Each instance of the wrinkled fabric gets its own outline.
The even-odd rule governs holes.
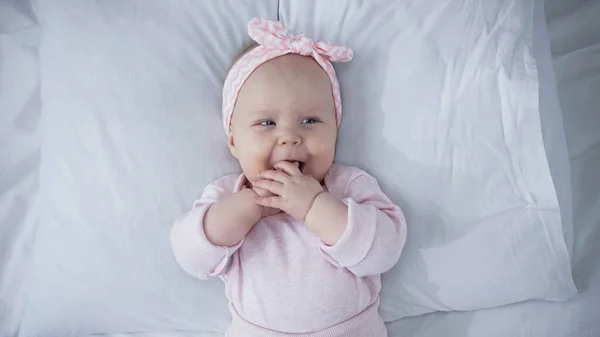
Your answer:
[[[329,336],[318,332],[347,321],[346,325],[335,329],[353,336],[352,329],[382,330],[383,322],[379,314],[371,315],[359,326],[355,326],[352,319],[378,302],[381,287],[380,274],[390,269],[398,260],[406,239],[406,225],[402,212],[380,189],[375,179],[363,171],[349,166],[334,165],[324,180],[326,189],[348,205],[348,222],[344,233],[336,244],[327,246],[301,222],[284,213],[261,219],[240,243],[232,247],[215,246],[206,237],[203,227],[204,217],[210,206],[222,198],[241,190],[245,181],[244,175],[229,175],[219,179],[206,187],[201,198],[194,203],[193,209],[178,220],[173,227],[171,239],[176,260],[186,272],[201,279],[219,276],[226,283],[226,293],[233,315],[260,327],[287,333],[315,333],[306,336]]]

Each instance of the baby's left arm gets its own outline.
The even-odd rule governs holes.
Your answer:
[[[307,226],[320,236],[322,240],[320,248],[327,260],[336,266],[346,268],[357,276],[378,275],[392,268],[398,260],[406,240],[406,224],[402,211],[380,190],[377,180],[364,172],[360,172],[350,183],[347,188],[344,199],[340,200],[328,193],[321,194],[315,201],[305,220]],[[327,242],[330,237],[337,238],[334,242]]]

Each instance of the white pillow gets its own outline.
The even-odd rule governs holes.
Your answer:
[[[36,261],[31,298],[21,331],[23,336],[56,335],[62,336],[121,331],[196,330],[223,331],[229,320],[221,281],[200,282],[183,274],[172,258],[168,238],[171,222],[190,205],[209,181],[239,168],[228,152],[220,120],[220,89],[228,64],[248,40],[244,26],[254,14],[276,17],[278,1],[253,3],[241,9],[239,1],[199,2],[69,2],[40,0],[36,9],[44,32],[40,51],[44,126],[41,181],[41,221],[36,244]],[[345,43],[355,48],[356,60],[338,67],[344,97],[344,114],[337,160],[363,167],[378,177],[384,190],[403,207],[409,220],[409,242],[399,265],[386,276],[381,310],[386,320],[435,310],[475,309],[535,298],[564,300],[574,293],[556,198],[543,149],[537,103],[537,83],[527,36],[531,13],[524,0],[502,5],[483,1],[477,6],[466,6],[459,0],[445,6],[415,5],[408,7],[394,1],[366,3],[347,2],[340,6],[314,1],[308,2],[280,2],[280,16],[293,30]],[[487,34],[483,19],[494,27]],[[455,9],[473,7],[472,12]]]
[[[174,260],[169,239],[170,228],[176,217],[189,209],[193,200],[199,196],[205,184],[226,173],[239,170],[227,148],[220,115],[220,91],[229,63],[249,40],[245,30],[247,23],[254,16],[277,17],[277,1],[164,1],[160,0],[128,1],[74,1],[43,0],[36,3],[36,12],[43,30],[40,52],[43,113],[40,221],[35,250],[35,268],[28,307],[22,325],[21,336],[77,336],[103,332],[182,330],[224,331],[230,321],[222,281],[202,282],[187,275]]]
[[[573,257],[573,212],[571,182],[571,170],[562,113],[559,102],[556,80],[553,65],[543,0],[535,0],[533,20],[533,51],[537,64],[539,83],[539,105],[543,139],[550,168],[560,207],[565,239],[571,257]]]
[[[16,0],[0,1],[0,336],[17,336],[28,290],[28,277],[31,270],[33,238],[37,224],[38,182],[40,159],[39,142],[41,109],[37,49],[40,32],[37,26],[35,17],[25,2]]]
[[[399,264],[385,275],[380,311],[386,321],[437,311],[481,309],[532,299],[565,301],[576,293],[571,274],[570,258],[563,234],[560,211],[543,144],[538,102],[538,79],[532,51],[532,32],[533,2],[523,0],[466,2],[442,0],[406,3],[394,1],[360,2],[328,2],[312,0],[280,3],[280,19],[295,30],[316,38],[343,42],[355,49],[355,60],[337,67],[343,95],[344,113],[336,158],[340,162],[364,168],[378,178],[382,187],[405,211],[408,224],[408,241]],[[566,155],[564,132],[559,118],[546,128],[562,132],[561,154]],[[563,172],[561,183],[569,181]]]

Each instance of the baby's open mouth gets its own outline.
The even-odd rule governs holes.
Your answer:
[[[305,168],[305,163],[301,161],[299,161],[285,160],[296,166],[301,171],[299,172],[303,172],[304,166]]]

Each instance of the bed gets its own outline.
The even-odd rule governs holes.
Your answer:
[[[600,179],[597,174],[600,169],[600,104],[600,24],[596,19],[600,13],[600,3],[593,1],[545,1],[546,27],[538,25],[534,32],[541,39],[549,38],[556,81],[570,160],[573,212],[573,242],[572,273],[579,295],[564,303],[531,301],[494,308],[465,312],[438,312],[416,317],[410,317],[388,323],[389,335],[422,337],[449,336],[589,337],[600,337],[600,247],[597,243],[600,238]],[[38,182],[40,165],[43,155],[40,151],[41,124],[41,105],[37,48],[41,33],[32,8],[26,1],[5,1],[0,4],[0,176],[0,312],[0,336],[17,337],[28,294],[31,270],[32,248],[35,239],[39,202]],[[216,332],[184,331],[146,332],[116,333],[102,336],[112,337],[143,336],[152,337],[223,336]],[[554,76],[554,74],[540,74],[540,100],[544,101],[544,95],[553,95],[552,88],[542,89],[543,76]],[[537,20],[544,21],[543,1],[536,1]]]

